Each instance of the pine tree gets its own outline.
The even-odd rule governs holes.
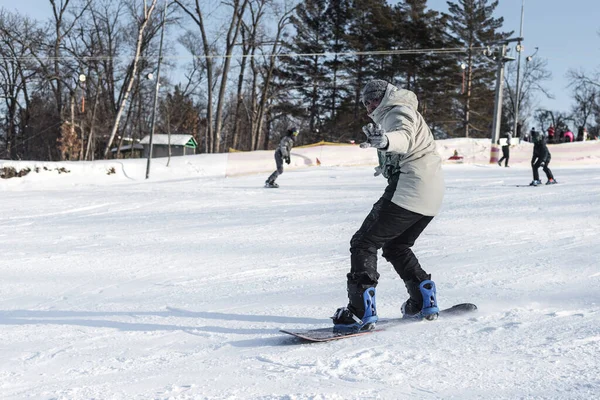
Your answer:
[[[391,58],[387,56],[364,54],[368,52],[393,50],[393,39],[392,9],[382,0],[354,0],[352,10],[351,21],[348,28],[348,45],[350,50],[356,53],[348,62],[347,66],[350,83],[354,89],[355,115],[358,116],[359,110],[362,114],[362,107],[360,103],[360,90],[368,81],[375,78],[384,79],[391,81],[393,77],[393,72],[391,68]]]
[[[418,95],[420,105],[419,110],[423,115],[434,132],[443,136],[454,129],[454,104],[460,85],[460,68],[453,55],[440,52],[433,51],[414,54],[403,54],[394,57],[394,67],[401,75],[404,88],[414,91]],[[449,35],[445,29],[448,17],[432,10],[427,10],[427,0],[408,0],[396,6],[394,20],[403,22],[396,27],[396,35],[398,42],[404,49],[417,50],[429,49],[433,50],[458,47],[458,41]]]
[[[460,100],[462,107],[463,132],[466,137],[473,135],[483,137],[489,136],[493,114],[495,72],[495,63],[484,55],[480,49],[485,46],[491,45],[503,39],[507,38],[509,34],[498,32],[503,23],[503,18],[493,18],[493,13],[498,5],[498,0],[459,0],[455,2],[448,2],[449,8],[449,28],[451,32],[467,50],[464,62],[466,66],[465,73],[465,91]]]
[[[347,37],[345,32],[351,16],[351,0],[330,0],[329,4],[325,13],[326,21],[330,27],[330,33],[327,47],[332,54],[330,57],[326,57],[324,64],[331,78],[329,87],[324,88],[323,98],[327,119],[320,128],[325,139],[331,141],[335,141],[340,139],[340,131],[344,130],[344,123],[339,120],[339,114],[344,115],[348,110],[348,102],[344,100],[354,91],[347,85],[348,78],[345,66],[349,56],[344,53],[348,50]]]
[[[289,52],[303,55],[284,60],[285,65],[281,68],[292,78],[292,89],[298,96],[298,102],[305,111],[308,121],[308,132],[304,133],[305,138],[310,138],[317,141],[322,139],[319,134],[319,128],[322,124],[322,119],[324,112],[323,106],[324,88],[329,88],[331,81],[331,77],[325,64],[326,58],[320,54],[328,52],[331,33],[331,26],[327,21],[325,15],[328,5],[328,0],[307,0],[298,6],[296,14],[291,19],[296,32],[289,46]]]

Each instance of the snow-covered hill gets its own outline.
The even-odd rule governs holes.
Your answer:
[[[367,336],[323,344],[301,344],[277,330],[328,326],[334,309],[346,304],[345,276],[349,268],[349,240],[383,190],[385,179],[373,177],[371,166],[326,166],[290,169],[279,178],[280,190],[262,189],[266,174],[200,177],[200,156],[174,158],[169,168],[163,160],[153,160],[152,179],[144,180],[145,160],[105,162],[122,168],[108,175],[106,163],[66,163],[70,173],[57,173],[58,164],[46,163],[39,173],[0,181],[2,208],[0,217],[0,393],[2,399],[552,399],[592,399],[600,394],[600,165],[592,160],[553,167],[559,185],[532,188],[515,186],[532,180],[526,161],[509,168],[482,164],[445,165],[447,189],[443,209],[416,244],[415,251],[438,285],[438,299],[442,306],[470,300],[481,307],[472,317],[411,324]],[[406,295],[404,285],[384,259],[379,264],[378,310],[381,316],[397,317]],[[216,162],[202,166],[207,172]]]
[[[121,182],[145,181],[147,165],[145,159],[127,159],[87,162],[52,162],[0,160],[0,175],[3,168],[12,168],[23,175],[20,179],[0,180],[0,189],[21,187],[70,186],[89,183],[110,185]],[[220,178],[262,173],[268,174],[275,169],[273,151],[255,151],[218,154],[201,154],[192,156],[152,159],[150,169],[150,181],[196,178]],[[377,165],[376,152],[362,149],[357,145],[341,145],[324,145],[300,147],[292,150],[291,164],[284,167],[288,171],[317,167]],[[462,139],[437,140],[437,149],[445,163],[454,164],[458,162],[450,159],[456,153],[463,158],[458,163],[489,165],[491,144],[489,139]],[[552,145],[548,146],[552,154],[552,166],[600,165],[600,141],[589,141]],[[529,167],[532,153],[532,144],[527,142],[513,144],[511,148],[510,166]]]

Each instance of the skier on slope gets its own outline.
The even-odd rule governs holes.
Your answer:
[[[362,148],[373,147],[378,149],[379,169],[388,181],[388,185],[380,199],[376,202],[360,228],[351,239],[351,269],[347,276],[348,306],[339,308],[332,317],[335,331],[348,331],[372,329],[377,321],[375,290],[380,275],[377,271],[377,250],[383,247],[383,257],[389,261],[405,283],[409,296],[401,310],[404,317],[435,319],[439,311],[436,300],[436,289],[430,275],[423,270],[411,248],[416,240],[440,209],[444,192],[444,181],[441,165],[441,159],[436,150],[434,138],[424,119],[417,110],[418,102],[416,95],[411,91],[400,89],[383,80],[376,79],[367,83],[362,91],[361,100],[373,122],[362,128],[368,140],[361,144]]]
[[[291,149],[293,148],[295,139],[298,136],[299,132],[297,128],[293,127],[293,128],[288,129],[286,136],[283,137],[280,142],[279,145],[275,151],[274,156],[276,163],[276,169],[269,177],[265,182],[265,187],[272,188],[278,188],[279,186],[275,181],[279,175],[283,174],[283,160],[289,165],[291,161],[290,159]]]
[[[505,167],[508,167],[508,164],[510,156],[510,148],[512,135],[512,131],[509,131],[505,133],[506,139],[506,143],[502,145],[501,149],[503,154],[502,158],[498,161],[498,165],[501,166],[503,160],[504,162],[505,160]],[[500,140],[498,140],[498,143],[500,143]]]
[[[546,144],[546,139],[542,132],[536,132],[532,137],[534,144],[533,151],[533,155],[531,160],[531,164],[533,172],[533,180],[530,184],[530,186],[537,186],[542,184],[541,180],[539,178],[539,174],[538,170],[541,165],[546,175],[548,180],[546,183],[548,185],[557,183],[551,171],[548,166],[551,159],[551,155]]]

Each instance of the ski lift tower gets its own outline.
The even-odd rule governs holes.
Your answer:
[[[503,90],[504,72],[504,67],[506,62],[513,61],[516,59],[506,55],[508,44],[512,42],[519,42],[524,41],[522,37],[509,39],[496,43],[497,47],[495,56],[490,50],[487,54],[493,58],[497,63],[497,77],[495,93],[495,99],[493,121],[491,140],[490,164],[497,163],[499,159],[499,147],[498,143],[501,119],[502,115]]]

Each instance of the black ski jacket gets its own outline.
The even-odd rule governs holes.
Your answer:
[[[535,160],[539,158],[540,160],[544,162],[548,162],[551,158],[551,154],[548,149],[545,140],[541,140],[540,142],[534,143],[532,161],[532,165],[535,161]]]

